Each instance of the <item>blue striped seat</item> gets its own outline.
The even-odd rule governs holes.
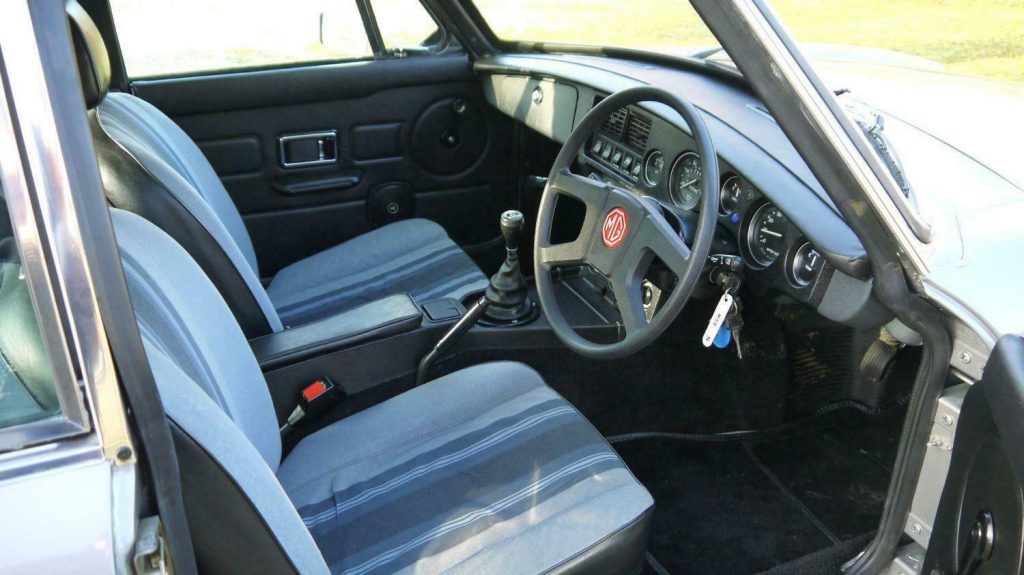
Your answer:
[[[365,574],[418,572],[493,573],[597,572],[626,574],[639,568],[644,553],[653,501],[601,435],[530,368],[510,361],[485,364],[447,375],[305,437],[285,459],[269,391],[246,339],[218,291],[188,254],[161,230],[135,214],[112,209],[112,219],[138,324],[178,449],[186,509],[200,566],[209,572],[238,571]]]
[[[488,280],[468,255],[451,240],[441,226],[428,220],[412,219],[394,223],[372,231],[295,263],[279,271],[266,291],[285,325],[295,325],[379,299],[384,294],[407,293],[417,302],[447,297],[461,300],[470,294],[486,289]]]

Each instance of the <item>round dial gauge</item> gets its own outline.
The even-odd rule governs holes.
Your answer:
[[[739,177],[734,175],[729,177],[724,183],[721,189],[720,198],[720,212],[722,215],[729,216],[739,211],[743,197],[743,188],[742,183]]]
[[[691,210],[696,207],[700,200],[702,188],[702,166],[700,156],[693,152],[686,152],[675,161],[670,178],[670,191],[672,198],[676,205],[684,209]]]
[[[817,278],[818,274],[822,267],[824,259],[816,250],[810,242],[804,242],[793,254],[789,267],[790,280],[797,286],[802,287],[809,285]]]
[[[644,179],[649,186],[657,186],[661,181],[664,173],[665,163],[664,155],[660,151],[656,150],[649,154],[644,165]]]
[[[751,220],[747,235],[747,246],[753,261],[762,266],[769,266],[780,256],[785,247],[785,233],[789,224],[788,219],[780,209],[769,203],[767,203],[758,208]]]

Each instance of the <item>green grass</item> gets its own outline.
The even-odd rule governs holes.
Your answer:
[[[984,2],[967,0],[774,0],[772,4],[794,36],[804,42],[858,45],[889,49],[925,58],[943,64],[948,72],[1024,84],[1024,0],[993,0]],[[477,0],[477,4],[501,37],[541,41],[563,41],[586,44],[627,46],[666,51],[717,43],[685,0]]]

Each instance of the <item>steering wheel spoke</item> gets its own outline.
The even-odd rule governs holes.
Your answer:
[[[584,230],[577,239],[571,242],[542,246],[538,247],[538,252],[539,260],[543,265],[549,269],[561,266],[581,265],[587,262],[587,253],[590,234]]]
[[[649,266],[650,258],[640,246],[629,250],[609,278],[627,337],[647,327],[648,322],[643,308],[642,283],[642,273]]]
[[[557,192],[574,198],[586,205],[588,214],[593,210],[598,211],[604,207],[609,193],[607,184],[574,174],[566,168],[558,172],[548,183],[548,188]]]
[[[662,219],[656,216],[648,216],[642,225],[642,233],[647,247],[656,256],[678,277],[682,277],[690,263],[690,250],[674,230]]]

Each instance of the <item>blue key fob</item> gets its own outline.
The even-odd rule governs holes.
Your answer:
[[[720,349],[724,349],[730,345],[732,341],[732,331],[724,326],[720,327],[713,341],[714,346]]]

